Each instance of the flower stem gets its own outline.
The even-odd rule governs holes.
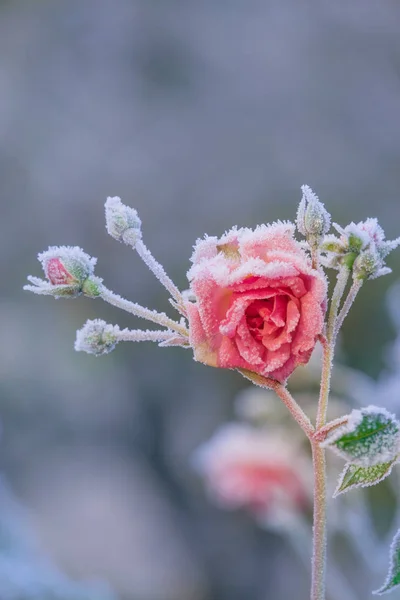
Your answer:
[[[351,287],[348,295],[338,316],[336,321],[334,335],[336,336],[340,329],[346,317],[347,316],[354,301],[363,284],[363,280],[357,278],[353,283],[352,287]]]
[[[321,448],[316,438],[311,443],[313,460],[314,476],[314,514],[313,537],[312,576],[311,600],[325,600],[326,556],[327,537],[326,532],[326,512],[327,508],[326,487],[326,469],[325,450]],[[323,360],[320,392],[316,424],[316,437],[318,436],[318,431],[325,426],[328,406],[333,358],[336,338],[336,325],[338,312],[350,273],[349,269],[345,267],[339,271],[335,288],[332,296],[327,325],[326,337],[323,341]]]
[[[184,301],[181,293],[179,290],[167,274],[163,267],[153,256],[141,239],[136,241],[136,242],[134,247],[140,257],[146,265],[159,280],[162,285],[167,289],[177,304],[176,305],[178,309],[182,314],[186,314]]]
[[[171,319],[164,313],[160,313],[154,310],[148,309],[136,303],[127,300],[116,294],[108,289],[102,284],[100,291],[100,297],[108,303],[141,318],[145,319],[177,332],[186,337],[188,337],[188,330],[184,325]]]
[[[327,536],[326,529],[326,471],[325,450],[321,448],[318,442],[312,442],[312,451],[314,475],[314,514],[313,537],[312,572],[311,600],[325,600],[326,559]]]
[[[336,324],[337,316],[341,300],[343,296],[350,273],[349,269],[346,267],[340,270],[337,278],[337,282],[332,297],[329,313],[327,327],[326,339],[323,343],[323,361],[320,393],[317,416],[316,426],[317,430],[325,425],[329,395],[333,357],[336,338]]]

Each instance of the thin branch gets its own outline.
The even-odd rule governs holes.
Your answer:
[[[319,398],[316,424],[317,430],[325,425],[329,395],[333,357],[334,353],[335,339],[335,326],[340,303],[344,293],[350,273],[349,268],[342,268],[339,272],[336,284],[331,301],[327,325],[326,340],[323,340],[323,361],[320,394]]]
[[[348,295],[339,314],[336,322],[334,335],[336,336],[341,328],[346,317],[347,316],[354,301],[363,284],[363,280],[357,278],[353,283]]]
[[[177,306],[175,307],[185,316],[186,314],[184,300],[180,291],[167,274],[164,268],[154,257],[150,251],[141,239],[138,239],[133,246],[142,260],[150,270],[157,278],[160,282],[169,292],[176,302]]]
[[[100,293],[100,297],[106,302],[139,317],[150,321],[179,333],[184,337],[188,337],[189,333],[187,328],[183,325],[171,319],[164,313],[160,313],[154,310],[148,309],[138,304],[125,299],[111,291],[104,286],[101,286]]]

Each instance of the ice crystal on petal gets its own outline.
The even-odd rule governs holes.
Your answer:
[[[399,453],[400,423],[386,409],[374,406],[370,406],[365,408],[353,410],[348,419],[347,423],[335,429],[322,444],[323,447],[328,447],[347,460],[356,465],[366,467],[388,462],[394,459]]]

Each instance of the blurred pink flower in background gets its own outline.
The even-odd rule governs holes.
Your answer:
[[[230,368],[242,368],[283,381],[290,375],[297,366],[308,362],[318,336],[322,332],[326,302],[327,287],[324,275],[312,267],[310,258],[294,237],[294,224],[278,222],[271,225],[262,225],[253,230],[247,228],[230,230],[222,238],[210,237],[197,241],[192,259],[193,265],[188,273],[195,302],[187,302],[191,344],[194,349],[196,360],[212,366]]]
[[[293,443],[284,432],[277,429],[273,431],[258,429],[248,425],[231,423],[219,429],[209,441],[200,446],[194,456],[195,467],[204,478],[210,494],[222,507],[230,509],[246,508],[263,523],[273,527],[279,527],[307,513],[311,508],[312,481],[311,477],[311,463],[297,443]]]

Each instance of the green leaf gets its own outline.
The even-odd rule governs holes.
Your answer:
[[[400,585],[400,529],[396,534],[393,540],[390,550],[390,563],[389,572],[386,580],[383,586],[379,589],[373,592],[373,594],[378,595],[382,595],[391,591],[396,587]]]
[[[363,467],[359,465],[348,463],[345,468],[341,476],[337,487],[334,493],[334,497],[335,497],[342,493],[358,487],[365,487],[375,485],[380,482],[388,476],[397,460],[397,456],[391,461],[367,467]]]
[[[383,408],[371,406],[358,410],[352,410],[347,423],[335,429],[324,441],[323,446],[330,448],[351,463],[364,467],[388,463],[397,455],[398,451],[400,432],[400,425],[396,418]]]

